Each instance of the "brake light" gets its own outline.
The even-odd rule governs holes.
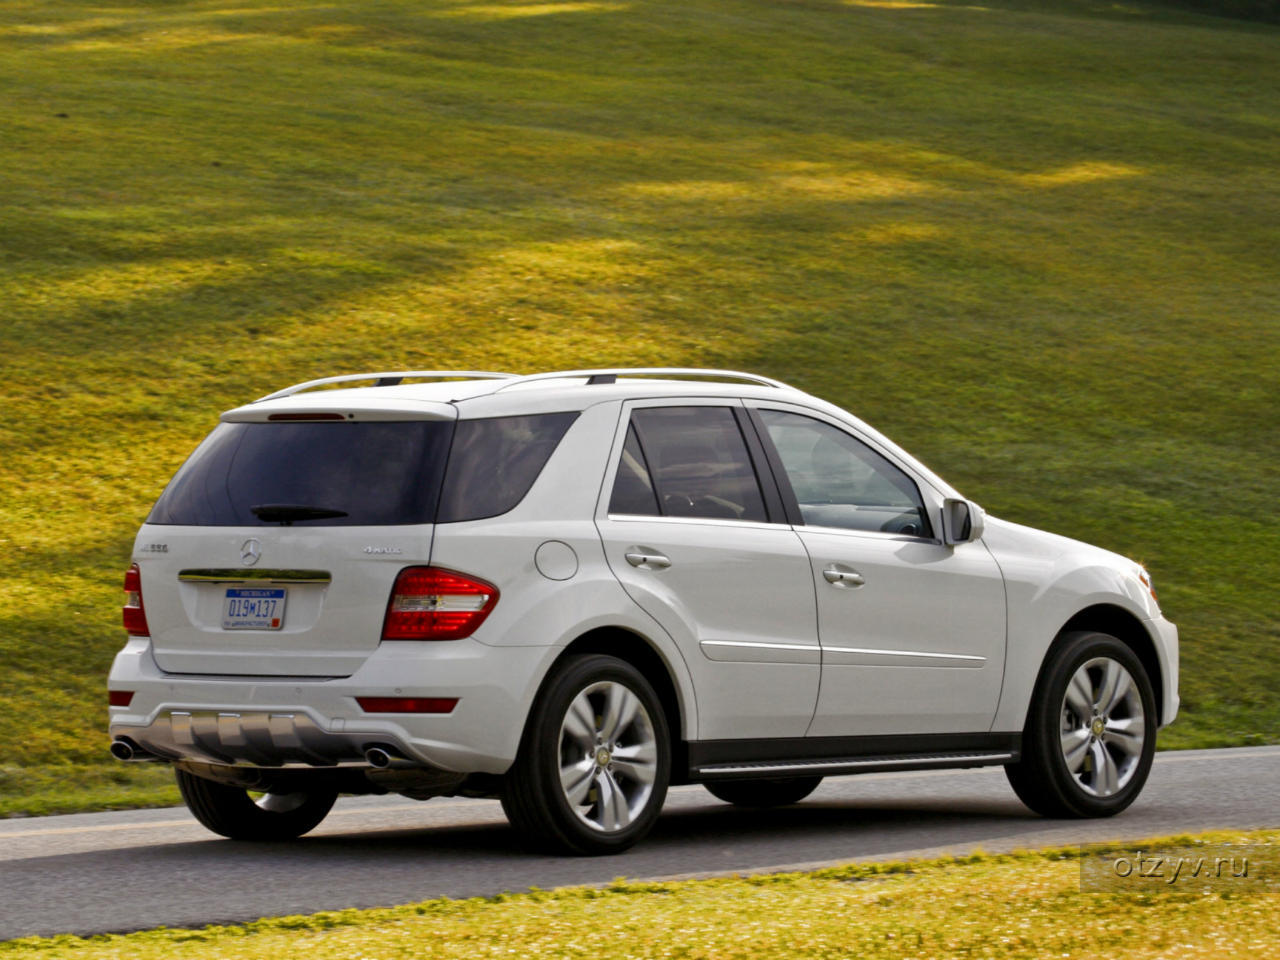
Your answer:
[[[127,596],[122,612],[123,625],[130,636],[149,636],[150,632],[147,623],[143,601],[139,565],[135,562],[129,568],[125,575],[123,588]]]
[[[116,690],[109,690],[108,695],[109,707],[128,707],[131,703],[134,694],[132,691]]]
[[[453,640],[470,636],[486,618],[498,600],[498,590],[492,584],[451,571],[432,567],[410,567],[401,571],[396,580],[388,606],[382,633],[382,640]]]
[[[458,703],[458,698],[419,698],[397,697],[356,697],[357,702],[363,711],[371,713],[408,713],[441,714],[450,713]]]

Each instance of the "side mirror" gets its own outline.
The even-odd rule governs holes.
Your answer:
[[[943,542],[949,546],[978,540],[982,537],[985,526],[985,514],[981,507],[971,501],[953,498],[947,498],[943,503],[942,513],[943,527]]]

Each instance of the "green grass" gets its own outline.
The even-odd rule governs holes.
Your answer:
[[[1143,958],[1246,956],[1263,960],[1280,956],[1280,933],[1274,921],[1280,895],[1234,888],[1211,892],[1083,893],[1078,849],[896,863],[853,865],[812,872],[665,883],[630,883],[621,878],[606,888],[574,888],[460,901],[444,899],[381,910],[348,910],[192,930],[166,929],[114,936],[35,938],[0,943],[0,959],[191,960],[305,956],[319,960],[527,957],[730,959],[734,958],[961,957],[1105,956]],[[1276,843],[1280,833],[1176,838],[1179,847],[1206,842]],[[1145,852],[1169,849],[1173,843],[1152,841],[1138,847]]]
[[[105,794],[57,787],[106,778],[104,677],[121,638],[117,611],[133,533],[168,477],[224,409],[290,382],[341,371],[436,366],[519,370],[602,364],[702,364],[761,371],[843,404],[915,451],[994,514],[1092,541],[1146,561],[1184,641],[1183,715],[1162,746],[1280,742],[1278,456],[1280,449],[1280,192],[1280,29],[1133,3],[704,0],[517,3],[375,0],[330,6],[291,0],[10,3],[0,17],[0,611],[0,796],[8,812],[106,803]],[[155,773],[141,772],[140,799],[154,799]]]

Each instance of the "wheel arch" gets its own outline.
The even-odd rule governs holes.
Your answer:
[[[535,701],[565,658],[585,654],[602,654],[622,659],[637,668],[655,690],[666,716],[672,756],[671,780],[672,784],[687,782],[688,765],[687,742],[684,734],[686,717],[693,712],[685,708],[674,672],[658,648],[642,635],[623,627],[605,626],[588,630],[564,646],[547,668],[535,694]]]
[[[1142,664],[1151,683],[1156,705],[1156,717],[1163,717],[1165,696],[1163,672],[1154,641],[1141,621],[1134,614],[1119,606],[1104,603],[1091,605],[1074,614],[1059,630],[1042,661],[1037,679],[1037,688],[1046,668],[1068,635],[1083,631],[1094,631],[1114,636],[1132,650]]]

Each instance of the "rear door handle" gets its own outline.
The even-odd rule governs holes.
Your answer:
[[[840,587],[859,587],[865,584],[865,578],[859,573],[840,564],[831,564],[823,570],[824,579],[830,584]]]
[[[628,563],[637,568],[656,569],[663,569],[671,566],[671,561],[667,556],[641,547],[632,547],[623,554]]]

